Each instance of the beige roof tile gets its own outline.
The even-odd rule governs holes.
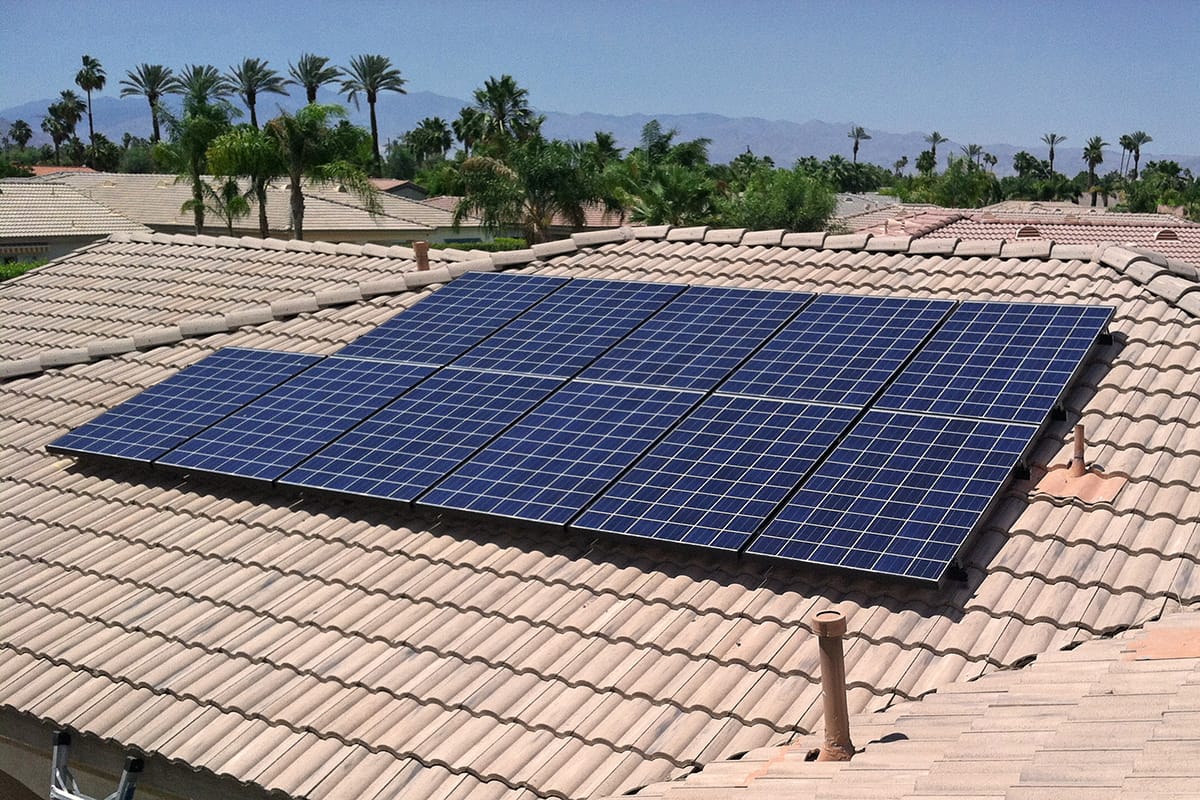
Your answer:
[[[1200,378],[1193,372],[1200,322],[1171,299],[1197,295],[1174,279],[1150,287],[1113,257],[955,243],[931,257],[919,253],[943,240],[870,239],[865,248],[819,236],[646,229],[574,237],[569,248],[518,257],[523,272],[823,291],[1117,304],[1114,345],[1100,349],[1067,401],[1069,421],[1050,426],[1035,451],[1044,467],[1066,462],[1071,421],[1084,419],[1092,457],[1130,480],[1110,504],[1089,505],[1013,486],[966,557],[967,580],[935,593],[880,579],[830,577],[802,569],[760,570],[708,556],[618,542],[589,542],[395,509],[162,477],[127,468],[76,467],[44,452],[45,442],[224,345],[327,353],[422,298],[452,275],[446,268],[415,275],[410,252],[297,248],[170,236],[112,239],[0,288],[0,347],[28,375],[0,383],[0,642],[0,703],[27,713],[65,714],[87,730],[199,767],[308,797],[392,797],[401,787],[431,797],[573,797],[626,791],[818,725],[821,711],[811,613],[835,605],[849,616],[848,677],[854,711],[879,709],[980,675],[1009,676],[1030,658],[1147,621],[1176,600],[1200,597],[1193,554],[1200,537],[1200,508],[1190,487],[1200,478]],[[1001,746],[1005,730],[1021,728],[1021,714],[977,697],[968,718],[988,708],[994,752],[969,729],[947,744],[954,757],[1016,757],[1018,745]],[[904,757],[880,756],[877,772],[942,780],[936,748],[925,750],[922,770],[906,770]],[[81,349],[90,362],[53,367],[46,354]]]

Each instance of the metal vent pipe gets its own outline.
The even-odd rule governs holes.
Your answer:
[[[849,761],[856,751],[850,737],[846,689],[845,665],[842,640],[847,630],[846,616],[836,610],[830,609],[816,613],[813,619],[814,629],[818,636],[820,655],[820,673],[823,697],[824,717],[824,740],[817,761]]]

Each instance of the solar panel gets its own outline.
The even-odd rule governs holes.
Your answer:
[[[556,377],[570,377],[661,308],[667,301],[684,290],[684,286],[634,282],[575,279],[455,362],[457,367],[496,370]]]
[[[509,430],[418,499],[418,505],[500,515],[510,518],[563,525],[571,518],[654,441],[704,396],[697,392],[577,381],[566,384]]]
[[[565,284],[568,279],[501,273],[466,273],[420,302],[347,345],[337,355],[443,366]]]
[[[243,405],[320,360],[318,356],[263,350],[224,348],[155,385],[52,442],[46,448],[51,452],[149,462]]]
[[[449,366],[426,380],[285,475],[280,484],[402,501],[412,501],[561,384],[559,379],[462,370]]]
[[[870,410],[746,550],[750,553],[933,581],[940,578],[1009,477],[1037,429],[1033,426],[996,421],[959,419]]]
[[[710,390],[811,298],[812,294],[708,287],[690,287],[583,372],[580,378],[699,390]]]
[[[883,395],[876,407],[907,411],[1039,423],[1046,418],[1112,314],[1110,307],[970,302],[961,305]]]
[[[616,483],[592,503],[572,525],[573,529],[624,534],[732,550],[740,548],[790,493],[859,412],[852,408],[718,394],[705,400]]]
[[[271,481],[393,399],[433,371],[434,367],[337,357],[325,360],[198,434],[155,462],[175,468]]]
[[[870,400],[954,306],[949,301],[868,296],[820,295],[719,388],[722,392],[787,399],[862,406]]]

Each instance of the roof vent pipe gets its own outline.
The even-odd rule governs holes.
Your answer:
[[[848,629],[844,615],[837,610],[829,609],[816,614],[813,619],[814,629],[818,636],[820,653],[820,674],[822,687],[824,719],[824,741],[817,758],[818,761],[849,761],[854,754],[854,746],[850,738],[847,701],[844,657],[842,639]]]
[[[1084,428],[1082,424],[1077,424],[1074,429],[1074,448],[1073,457],[1070,466],[1070,473],[1071,477],[1083,477],[1086,473],[1086,468],[1084,458],[1085,451]]]
[[[428,242],[424,241],[417,241],[413,243],[413,249],[415,254],[417,265],[417,269],[421,271],[427,271],[430,269],[429,260],[429,251],[430,247]]]

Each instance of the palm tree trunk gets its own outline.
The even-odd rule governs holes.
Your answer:
[[[316,102],[317,90],[316,85],[308,85],[306,88],[307,103],[310,105]]]
[[[372,135],[375,175],[378,176],[381,174],[381,158],[379,146],[379,140],[376,114],[375,101],[369,101],[371,131]]]
[[[89,139],[90,143],[94,148],[95,144],[95,137],[93,121],[92,106],[92,100],[91,91],[90,88],[87,92],[88,123],[89,121]]]
[[[160,140],[160,125],[154,101],[149,102],[151,112],[152,122],[152,142],[157,144]]]
[[[253,129],[258,130],[259,127],[257,121],[256,112],[256,108],[254,103],[248,104],[251,120],[251,124]]]
[[[301,174],[293,173],[290,177],[290,204],[291,218],[294,238],[298,240],[304,240],[303,228],[304,202],[301,186]]]
[[[255,181],[254,191],[258,206],[258,213],[260,236],[264,239],[269,237],[269,227],[266,209],[267,197],[265,181],[259,180]]]

